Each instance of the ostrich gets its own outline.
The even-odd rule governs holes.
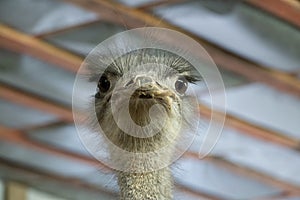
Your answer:
[[[171,170],[169,165],[177,149],[176,144],[182,139],[182,130],[186,127],[193,126],[194,100],[187,92],[190,85],[200,80],[200,76],[190,63],[183,58],[166,50],[150,48],[145,48],[132,51],[115,59],[106,69],[100,69],[102,66],[94,66],[90,67],[90,80],[97,81],[97,91],[94,96],[94,104],[92,105],[97,117],[90,120],[91,126],[101,126],[102,132],[114,146],[138,156],[127,157],[122,155],[114,148],[109,148],[109,155],[112,163],[116,163],[125,168],[115,170],[120,191],[120,200],[169,200],[173,198],[172,191],[174,186]]]

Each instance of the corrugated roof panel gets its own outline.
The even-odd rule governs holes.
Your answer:
[[[52,1],[44,0],[10,0],[8,1],[0,1],[0,20],[5,23],[9,25],[17,28],[27,33],[34,34],[38,34],[49,31],[53,31],[67,26],[71,26],[77,24],[90,21],[97,19],[97,15],[70,4],[65,3],[61,1],[51,0]]]

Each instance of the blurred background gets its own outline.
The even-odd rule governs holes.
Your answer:
[[[114,34],[132,28],[148,26],[164,27],[179,31],[191,37],[204,46],[219,68],[226,86],[227,102],[227,115],[224,129],[220,139],[211,154],[204,159],[197,159],[199,137],[186,154],[173,167],[176,181],[175,192],[175,200],[300,200],[300,43],[300,1],[294,0],[137,0],[0,0],[0,171],[0,200],[14,200],[117,199],[116,177],[85,150],[78,137],[73,123],[71,95],[76,72],[85,56],[99,43]],[[204,121],[210,117],[210,111],[204,100],[201,105]]]

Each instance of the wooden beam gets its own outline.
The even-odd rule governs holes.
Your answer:
[[[57,117],[61,119],[69,122],[73,122],[73,116],[72,111],[71,109],[61,105],[54,103],[47,99],[38,96],[7,85],[1,84],[0,85],[0,97],[12,102],[26,106],[43,111],[49,113],[56,115]]]
[[[95,12],[108,19],[114,19],[114,21],[119,21],[123,25],[132,28],[150,26],[162,27],[178,31],[192,38],[201,44],[207,51],[216,63],[218,66],[243,76],[250,80],[264,83],[280,90],[294,95],[300,98],[300,81],[296,78],[289,74],[275,69],[271,69],[267,67],[258,65],[241,57],[234,54],[229,51],[206,40],[181,28],[164,21],[157,17],[138,9],[130,8],[113,1],[97,0],[88,0],[84,1],[76,0],[64,0],[78,5]]]
[[[19,32],[0,23],[0,47],[16,52],[25,54],[36,57],[40,59],[53,64],[58,65],[66,69],[72,71],[76,73],[82,62],[81,58],[70,53],[66,51],[60,49],[43,41],[33,37]]]
[[[182,3],[188,0],[161,0],[159,1],[155,1],[143,4],[143,5],[137,7],[137,9],[144,10],[150,10],[156,7],[161,6],[167,6],[178,3]]]
[[[248,0],[244,2],[259,9],[271,14],[276,17],[294,26],[299,29],[300,27],[300,2],[295,0],[294,1],[288,0]]]

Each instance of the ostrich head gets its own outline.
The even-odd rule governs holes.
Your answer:
[[[199,80],[199,76],[195,69],[183,58],[170,52],[164,50],[152,49],[141,49],[130,52],[116,59],[100,74],[94,74],[94,79],[98,79],[97,91],[95,95],[95,110],[97,114],[97,121],[94,123],[100,123],[104,134],[117,146],[127,151],[141,153],[152,151],[175,143],[182,126],[190,124],[189,114],[194,108],[191,107],[191,97],[186,94],[189,85]]]
[[[124,166],[125,172],[118,171],[119,186],[120,186],[123,199],[151,199],[153,198],[144,198],[151,193],[154,199],[170,199],[170,192],[172,187],[170,172],[164,169],[170,162],[180,138],[181,131],[186,127],[192,126],[196,103],[187,93],[190,85],[199,80],[199,75],[190,63],[183,58],[173,53],[164,50],[156,49],[146,48],[133,51],[119,57],[112,61],[110,65],[104,70],[92,70],[91,80],[97,81],[97,91],[94,96],[95,100],[93,105],[97,119],[91,120],[93,126],[101,125],[102,133],[115,147],[109,148],[110,160],[120,166]],[[131,157],[121,155],[117,148],[136,155]],[[160,194],[163,196],[158,195],[161,190],[167,191]]]

